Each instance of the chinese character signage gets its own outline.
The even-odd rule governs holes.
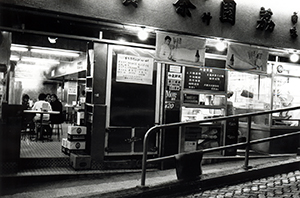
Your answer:
[[[267,68],[268,52],[269,51],[256,47],[255,47],[239,44],[230,44],[229,47],[227,55],[226,66],[229,70],[230,69],[245,71],[253,71],[266,73]]]
[[[203,66],[205,58],[205,48],[206,40],[204,39],[195,37],[169,33],[159,32],[156,38],[156,57],[158,60],[162,60],[170,62],[185,63],[191,63],[194,65],[198,65]]]
[[[220,69],[206,68],[203,67],[199,68],[190,67],[186,67],[185,76],[184,88],[193,89],[209,90],[220,91],[224,91],[225,89],[225,71]]]
[[[153,59],[151,58],[142,57],[127,55],[122,54],[118,54],[117,57],[117,66],[116,81],[119,82],[133,83],[144,84],[152,85],[153,71]]]
[[[178,110],[180,106],[180,95],[182,80],[182,70],[181,66],[173,65],[168,65],[167,72],[165,96],[165,109],[172,110]]]
[[[232,25],[236,24],[235,23],[236,7],[236,2],[233,0],[224,0],[221,4],[220,21],[223,22],[228,22]]]

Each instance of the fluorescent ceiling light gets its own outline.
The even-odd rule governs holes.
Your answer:
[[[19,61],[20,60],[19,56],[11,55],[10,57],[10,61]]]
[[[40,49],[34,49],[36,48],[32,49],[29,51],[36,53],[47,54],[51,55],[64,56],[75,57],[79,57],[79,53],[73,52],[64,51],[60,50],[56,50]]]
[[[28,51],[28,48],[20,46],[12,45],[10,49],[12,50],[10,51],[15,51],[24,52]]]
[[[22,56],[21,61],[28,62],[42,63],[49,64],[60,64],[60,61],[52,59],[44,59],[40,58],[28,57],[23,57]]]

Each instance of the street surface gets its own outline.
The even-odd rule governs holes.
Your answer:
[[[282,198],[289,197],[296,198],[300,198],[300,172],[298,169],[297,171],[286,173],[288,174],[279,174],[269,177],[251,181],[235,185],[226,186],[221,188],[214,189],[201,191],[197,193],[193,193],[192,195],[180,196],[176,198],[233,198],[231,197],[238,198],[267,198],[271,197]]]

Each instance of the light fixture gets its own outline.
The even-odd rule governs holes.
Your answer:
[[[126,41],[126,39],[122,37],[118,38],[118,41],[122,43],[125,43]]]
[[[21,61],[28,62],[32,62],[42,64],[60,64],[60,63],[58,60],[50,59],[35,58],[33,57],[25,57],[25,56],[21,58]]]
[[[149,34],[145,28],[146,27],[141,27],[141,28],[138,32],[138,38],[143,41],[147,39],[148,39],[149,35]]]
[[[296,62],[299,60],[299,55],[295,53],[294,53],[290,55],[290,61],[295,63]]]
[[[28,51],[28,48],[23,46],[13,45],[12,45],[10,49],[11,51],[15,51],[24,52]]]
[[[50,49],[52,50],[46,49],[38,49],[32,48],[34,49],[29,50],[34,53],[46,54],[60,56],[76,57],[79,57],[79,53],[67,51],[59,50],[54,50]]]
[[[220,42],[219,40],[215,46],[215,48],[219,51],[224,51],[226,48],[227,47],[225,42],[222,40],[220,40]]]
[[[10,61],[19,61],[20,60],[19,56],[13,55],[10,56]]]
[[[53,44],[55,44],[58,38],[54,38],[48,37],[48,41]]]

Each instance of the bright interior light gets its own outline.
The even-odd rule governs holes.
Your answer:
[[[299,59],[299,55],[295,53],[294,53],[290,55],[290,61],[293,62],[297,62]]]
[[[21,59],[17,56],[13,55],[10,56],[10,61],[19,61]]]
[[[215,46],[218,51],[224,51],[226,49],[226,45],[223,41],[219,41],[216,45],[217,46]]]
[[[41,65],[41,63],[50,64],[57,64],[61,63],[57,60],[51,59],[33,58],[35,57],[23,57],[22,56],[21,61],[28,62],[40,63]]]
[[[48,41],[53,44],[57,42],[55,41],[59,38],[54,38],[48,37]]]
[[[12,50],[10,51],[15,51],[24,52],[28,51],[28,48],[25,47],[12,45],[10,49]]]
[[[138,37],[140,40],[144,40],[148,39],[149,33],[144,29],[146,28],[141,28],[141,29],[138,33]]]
[[[29,51],[36,53],[47,54],[51,55],[64,56],[75,57],[79,57],[79,54],[75,52],[71,52],[59,50],[55,50],[39,49],[32,49]]]
[[[119,41],[123,43],[127,42],[126,41],[126,39],[122,37],[123,38],[118,38],[118,42]]]

